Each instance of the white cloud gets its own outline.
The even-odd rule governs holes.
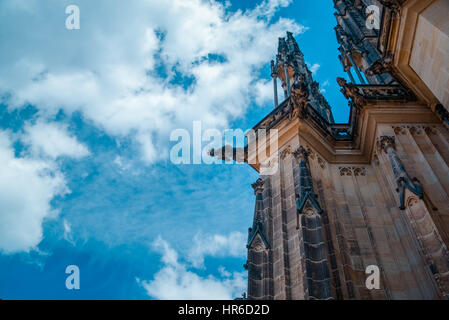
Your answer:
[[[269,104],[274,106],[274,96],[273,79],[268,80],[262,79],[255,83],[255,90],[254,95],[255,101],[258,106],[262,106],[265,104]],[[277,88],[278,102],[281,103],[285,98],[284,92],[281,81],[277,80]]]
[[[162,255],[162,261],[164,265],[154,276],[154,280],[148,281],[136,279],[139,284],[146,290],[147,294],[153,298],[161,300],[229,300],[240,296],[245,291],[246,285],[246,281],[244,273],[230,273],[221,268],[219,269],[224,279],[218,279],[212,276],[203,277],[189,270],[185,264],[179,262],[178,253],[166,242],[159,237],[155,243],[155,247]]]
[[[44,2],[30,1],[18,5],[16,0],[5,0],[0,3],[0,29],[4,30],[1,44],[9,50],[0,50],[0,98],[11,107],[16,108],[31,104],[39,108],[41,117],[50,116],[62,109],[69,114],[78,110],[88,120],[108,133],[117,136],[134,136],[142,147],[141,158],[149,162],[158,161],[167,154],[169,132],[175,128],[190,128],[193,120],[203,120],[203,127],[225,127],[230,120],[243,115],[251,101],[249,92],[256,92],[260,86],[258,71],[275,53],[277,38],[289,30],[297,34],[305,31],[303,27],[288,19],[281,19],[273,23],[271,19],[278,8],[287,6],[292,0],[271,0],[262,2],[253,10],[228,12],[225,6],[216,1],[184,0],[162,1],[157,0],[137,1],[77,1],[81,15],[81,29],[74,31],[65,30],[65,2],[53,0]],[[186,80],[176,82],[175,74],[181,75]],[[166,75],[162,77],[157,71],[162,69]]]
[[[289,30],[298,35],[306,29],[289,19],[271,20],[277,9],[288,5],[291,0],[271,0],[262,2],[254,10],[228,12],[226,7],[215,1],[187,0],[161,1],[157,0],[135,1],[77,0],[81,15],[81,30],[65,30],[65,1],[53,0],[44,1],[32,0],[25,1],[3,0],[0,4],[0,28],[2,32],[2,46],[9,50],[0,50],[0,103],[6,104],[10,110],[31,104],[39,110],[37,123],[25,125],[22,140],[32,150],[26,157],[16,158],[10,140],[5,134],[0,134],[0,156],[2,160],[0,170],[0,250],[9,253],[35,249],[42,238],[42,221],[57,215],[49,203],[53,198],[66,192],[64,179],[53,160],[64,156],[79,159],[88,155],[89,151],[64,125],[50,122],[61,109],[68,115],[78,111],[86,121],[118,139],[128,135],[141,145],[141,158],[150,163],[159,160],[167,155],[169,132],[175,128],[191,128],[193,120],[201,120],[203,127],[225,127],[230,120],[245,114],[247,106],[254,100],[267,101],[269,84],[260,81],[259,69],[275,55],[277,38]],[[216,240],[216,247],[206,244],[199,245],[191,255],[192,263],[201,265],[205,255],[219,255],[221,251],[215,248],[220,246]],[[221,248],[233,252],[235,248],[227,237]],[[64,227],[66,238],[71,239],[71,226],[67,221]],[[126,164],[119,157],[115,163],[123,170],[127,170]],[[186,80],[176,82],[175,74]]]
[[[46,123],[39,121],[33,125],[29,124],[25,126],[25,135],[22,139],[25,143],[29,144],[32,151],[35,155],[41,155],[43,154],[52,158],[53,159],[63,156],[79,159],[90,154],[87,147],[77,141],[75,137],[69,134],[66,126],[60,123]]]
[[[28,158],[19,158],[15,157],[10,138],[4,132],[0,132],[0,248],[0,252],[8,254],[35,249],[42,239],[42,222],[47,218],[55,217],[58,213],[51,209],[50,201],[56,196],[65,194],[67,191],[63,177],[58,173],[52,163]]]
[[[218,270],[220,274],[223,278],[228,278],[232,276],[232,274],[226,270],[223,266],[220,266]]]
[[[316,74],[320,68],[321,66],[320,64],[316,63],[312,65],[309,65],[309,69],[312,73],[313,75],[317,75]]]
[[[328,87],[330,85],[329,80],[327,80],[325,81],[321,84],[322,89],[321,87],[320,92],[324,94],[327,92],[325,88],[326,87]]]
[[[63,238],[67,241],[73,245],[75,244],[73,237],[73,235],[70,223],[66,220],[68,219],[63,219],[63,227],[64,231]]]
[[[244,257],[246,253],[245,247],[246,243],[246,239],[245,235],[239,232],[231,232],[228,236],[220,235],[204,235],[200,233],[195,236],[193,246],[188,250],[187,259],[195,268],[200,268],[204,267],[204,260],[205,256],[220,257]]]
[[[131,163],[125,159],[124,159],[120,156],[116,156],[113,162],[122,172],[129,171],[132,167]]]
[[[271,19],[276,12],[280,7],[285,7],[289,6],[292,1],[293,0],[265,0],[255,8],[254,12],[255,14],[267,17],[269,19]]]
[[[273,84],[272,80],[263,80],[263,79],[256,82],[255,87],[255,101],[257,105],[261,106],[265,104],[266,103],[273,102],[274,100],[274,93]]]

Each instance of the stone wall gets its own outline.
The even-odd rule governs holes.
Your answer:
[[[369,165],[352,164],[329,164],[306,142],[296,136],[279,156],[279,170],[274,176],[264,177],[265,185],[263,193],[266,235],[271,247],[264,250],[271,266],[262,277],[269,277],[271,282],[265,282],[264,297],[259,297],[249,294],[250,299],[262,298],[285,299],[310,299],[308,278],[310,274],[305,262],[304,237],[301,231],[303,221],[297,214],[296,195],[300,193],[298,163],[292,153],[301,144],[309,151],[308,164],[313,180],[313,188],[323,212],[322,217],[322,238],[326,245],[326,258],[331,280],[332,298],[337,299],[437,299],[448,293],[449,257],[446,252],[449,241],[449,132],[443,125],[391,124],[380,124],[377,129],[377,135],[373,139],[384,136],[394,137],[395,151],[409,177],[417,178],[421,184],[424,195],[422,199],[405,189],[405,210],[400,210],[400,194],[398,190],[397,177],[393,171],[389,156],[378,146]],[[368,290],[365,284],[366,278],[365,269],[371,265],[379,266],[381,273],[381,290]],[[250,288],[255,281],[250,274],[249,283]]]
[[[424,10],[419,16],[416,28],[415,38],[411,54],[410,65],[427,86],[445,107],[449,110],[449,14],[449,1],[445,0],[437,0]]]

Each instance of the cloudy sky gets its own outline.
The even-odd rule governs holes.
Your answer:
[[[336,121],[347,122],[347,104],[337,88],[335,77],[344,75],[337,59],[338,51],[333,28],[335,24],[332,0],[236,0],[232,1],[170,0],[113,0],[0,0],[0,299],[232,299],[246,291],[245,240],[252,220],[254,197],[250,186],[258,176],[249,166],[239,164],[203,165],[175,165],[170,162],[171,134],[176,128],[192,132],[193,121],[200,121],[203,129],[250,129],[273,108],[269,64],[276,54],[278,37],[284,36],[287,30],[293,32],[323,91],[333,107]],[[67,290],[65,269],[70,265],[79,266],[81,290]],[[80,30],[66,29],[66,8],[76,4],[80,10]]]

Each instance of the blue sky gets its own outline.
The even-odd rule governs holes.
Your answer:
[[[289,30],[293,32],[308,63],[316,69],[315,78],[324,90],[338,122],[347,122],[348,107],[336,84],[335,77],[344,75],[340,65],[334,31],[333,1],[282,0],[214,2],[194,0],[170,1],[111,1],[1,0],[0,5],[0,156],[2,163],[0,171],[0,299],[171,299],[234,298],[246,290],[246,274],[242,267],[246,260],[245,239],[253,216],[254,198],[250,185],[258,178],[256,172],[247,165],[173,165],[168,156],[171,147],[170,132],[179,128],[192,131],[192,121],[201,121],[204,129],[249,129],[272,109],[272,89],[270,80],[269,63],[276,53],[277,38]],[[67,30],[65,8],[72,3],[80,7],[81,26],[80,30]],[[66,290],[67,265],[77,265],[80,270],[80,290]]]

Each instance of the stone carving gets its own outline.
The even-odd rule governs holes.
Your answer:
[[[306,149],[302,146],[301,145],[298,149],[293,152],[293,154],[297,162],[303,161],[307,161],[307,158],[309,155]]]
[[[308,147],[307,145],[306,150],[308,154],[310,159],[314,160],[315,158],[315,154],[309,145]]]
[[[366,176],[366,169],[363,167],[359,167],[357,168],[353,168],[354,176]]]
[[[408,128],[411,135],[412,134],[414,136],[423,136],[425,132],[425,129],[421,126],[412,126]]]
[[[339,167],[338,169],[340,173],[341,176],[366,176],[366,168],[362,167]]]
[[[347,100],[348,99],[352,99],[356,104],[360,105],[364,105],[366,104],[366,100],[357,87],[357,85],[348,83],[344,78],[338,77],[337,79],[337,83],[342,87],[341,91]]]
[[[254,241],[252,243],[250,247],[250,248],[256,252],[262,252],[266,250],[266,248],[263,242],[260,237],[256,237]]]
[[[397,135],[403,135],[407,134],[406,128],[403,126],[393,126],[392,128],[394,129],[394,133]]]
[[[402,126],[392,126],[393,129],[396,135],[407,135],[409,131],[409,133],[415,136],[421,136],[428,132],[430,133],[434,130],[426,126],[414,125],[404,125]]]
[[[431,135],[436,135],[438,134],[438,130],[434,127],[426,126],[424,130],[426,134],[430,136]]]
[[[307,115],[306,109],[310,106],[309,95],[309,91],[305,81],[305,76],[297,72],[294,76],[294,83],[293,81],[291,96],[293,105],[292,106],[292,110],[290,115],[290,119],[297,117],[304,119]]]
[[[342,176],[352,176],[352,172],[351,168],[344,167],[340,167],[339,169],[341,177]]]
[[[307,153],[304,155],[308,158],[307,159],[315,160],[316,158],[318,165],[321,167],[319,168],[325,169],[326,167],[326,161],[319,156],[319,155],[314,152],[310,146],[306,146],[304,149],[304,147],[300,147],[303,149],[299,150],[296,150],[297,156],[296,158],[299,162],[298,157],[301,157],[303,152]]]
[[[412,207],[416,205],[417,203],[418,205],[419,199],[415,197],[410,197],[407,202],[407,207],[411,208]]]
[[[318,161],[317,159],[319,166],[323,169],[327,168],[326,167],[326,163],[322,158],[318,157]]]
[[[254,188],[254,192],[257,196],[257,194],[263,192],[264,181],[260,178],[253,184],[252,185],[253,190]]]
[[[380,59],[376,61],[366,70],[367,74],[372,76],[375,75],[387,73],[391,73],[392,71],[392,57],[386,57]]]
[[[359,94],[363,96],[366,100],[399,100],[412,101],[416,99],[411,93],[407,91],[400,85],[358,85],[357,87],[359,90]]]
[[[400,10],[401,6],[404,4],[405,0],[379,0],[380,3],[385,6],[391,9],[398,10]]]
[[[290,120],[295,118],[310,119],[321,129],[324,135],[327,135],[338,141],[351,141],[356,131],[357,120],[354,116],[350,123],[351,124],[338,124],[330,123],[317,112],[315,108],[309,107],[309,103],[304,101],[298,95],[296,103],[293,103],[293,97],[291,97],[286,100],[263,120],[253,128],[256,131],[260,129],[269,130],[277,125],[281,120],[286,118]],[[350,106],[356,114],[359,112],[355,109],[359,108],[350,101]]]
[[[347,99],[351,99],[360,106],[364,105],[368,102],[373,102],[381,100],[406,101],[412,101],[416,99],[413,94],[406,90],[400,85],[359,85],[347,83],[345,79],[341,78],[337,78],[338,84],[342,87],[341,91]]]
[[[384,151],[390,148],[394,149],[395,151],[396,146],[395,141],[395,137],[389,136],[381,136],[378,141],[378,142],[380,149]]]
[[[280,158],[283,160],[284,160],[288,157],[287,156],[291,154],[291,152],[290,147],[288,147],[284,149],[280,154]]]

